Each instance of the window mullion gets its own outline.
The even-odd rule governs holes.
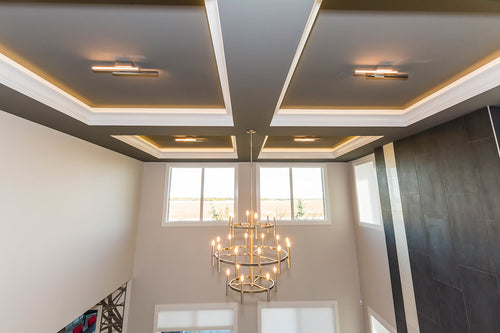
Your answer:
[[[201,187],[200,204],[200,222],[204,221],[203,220],[203,215],[204,197],[204,178],[205,168],[202,168],[201,181]]]
[[[290,189],[290,195],[291,201],[290,199],[291,209],[291,221],[295,221],[294,208],[294,202],[293,189],[292,172],[292,168],[289,168]]]

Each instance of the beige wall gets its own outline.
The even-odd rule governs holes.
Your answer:
[[[100,147],[0,111],[0,273],[0,331],[12,333],[23,332],[56,332],[131,277],[135,242],[142,163]]]
[[[353,170],[351,164],[352,197],[353,207],[355,218],[356,241],[358,258],[359,276],[366,327],[366,331],[369,332],[369,325],[368,306],[386,321],[392,328],[396,328],[394,309],[388,260],[384,232],[382,228],[378,229],[362,226],[358,224],[356,197]]]
[[[127,333],[153,333],[154,304],[234,302],[239,302],[239,297],[233,293],[226,297],[224,291],[225,277],[223,273],[217,273],[210,267],[210,242],[214,238],[225,233],[226,228],[202,226],[161,227],[166,171],[166,163],[145,163],[144,167],[142,192],[130,314]],[[282,236],[290,236],[293,242],[293,265],[290,271],[285,270],[280,279],[279,291],[272,294],[272,299],[278,301],[337,300],[339,309],[341,333],[355,333],[364,331],[363,317],[359,301],[361,297],[359,286],[348,163],[327,163],[327,170],[331,225],[321,226],[282,226],[279,231]],[[244,305],[239,305],[239,333],[257,333],[257,309],[256,302],[266,300],[262,297],[247,296]],[[240,212],[246,210],[243,202],[248,201],[248,164],[240,163]]]

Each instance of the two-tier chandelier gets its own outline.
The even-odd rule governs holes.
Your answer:
[[[211,254],[212,266],[221,272],[221,264],[227,265],[226,272],[226,297],[229,289],[240,293],[242,304],[244,294],[267,293],[267,301],[270,301],[270,292],[273,288],[277,289],[278,277],[281,272],[282,262],[286,261],[290,269],[290,239],[285,237],[285,247],[281,246],[279,233],[277,234],[275,216],[271,222],[269,216],[259,219],[259,214],[254,210],[253,201],[253,138],[254,130],[248,130],[250,137],[250,153],[251,201],[250,210],[246,210],[246,217],[238,222],[231,217],[229,218],[228,233],[225,242],[219,237],[212,241]]]

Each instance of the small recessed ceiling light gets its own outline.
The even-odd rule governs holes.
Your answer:
[[[92,66],[92,71],[97,72],[103,72],[110,73],[115,76],[158,76],[158,71],[154,69],[145,69],[135,65],[131,62],[117,62],[112,66]]]
[[[295,137],[294,140],[296,142],[314,142],[319,141],[319,138],[311,137]]]
[[[187,137],[183,137],[179,138],[175,138],[175,142],[202,142],[206,140],[205,138],[201,138]]]
[[[388,78],[405,79],[409,78],[407,73],[403,73],[393,69],[392,67],[386,67],[376,66],[376,69],[355,69],[353,75],[356,76],[364,76],[367,78]]]

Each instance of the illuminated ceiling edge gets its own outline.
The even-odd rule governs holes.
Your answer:
[[[159,148],[137,135],[112,135],[113,138],[117,139],[142,151],[149,154],[154,157],[160,159],[237,159],[236,140],[234,136],[231,136],[232,148]]]
[[[363,146],[382,138],[384,136],[355,136],[339,145],[329,149],[319,148],[264,148],[262,149],[258,157],[260,159],[334,159],[339,157]]]

